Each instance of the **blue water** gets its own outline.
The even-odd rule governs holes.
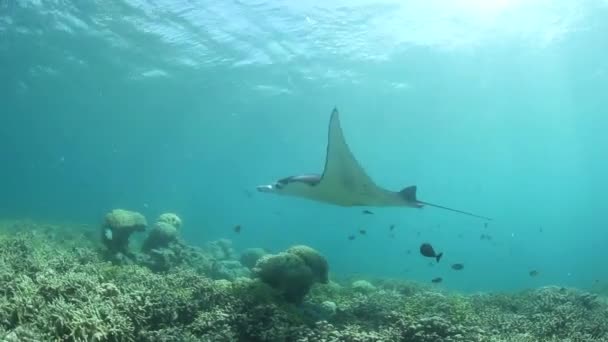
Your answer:
[[[259,246],[278,251],[294,244],[308,244],[327,256],[334,275],[382,276],[423,281],[442,275],[446,288],[469,291],[504,290],[555,284],[588,288],[597,280],[608,283],[606,214],[608,123],[608,2],[604,1],[343,1],[31,1],[0,0],[0,217],[98,223],[111,208],[138,210],[151,220],[164,211],[177,212],[184,221],[183,235],[192,245],[223,237],[231,238],[238,249]],[[436,209],[372,209],[376,215],[361,215],[361,208],[345,208],[255,192],[255,187],[294,174],[323,170],[329,113],[338,106],[346,139],[357,158],[378,184],[394,190],[416,184],[420,199],[493,217],[487,229],[481,220]],[[419,243],[429,241],[446,256],[434,267],[418,254]],[[350,242],[347,237],[363,226],[369,233]],[[465,263],[463,272],[450,271],[450,263]],[[238,236],[231,229],[238,223],[244,228]],[[389,236],[389,225],[396,224],[394,239]],[[492,235],[492,241],[479,240],[482,233]],[[527,275],[532,269],[541,271],[537,278]]]

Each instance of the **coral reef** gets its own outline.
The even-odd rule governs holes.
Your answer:
[[[358,292],[363,293],[370,293],[375,291],[376,287],[368,281],[366,280],[355,280],[351,285],[352,289]]]
[[[162,213],[158,218],[156,222],[159,223],[165,223],[170,225],[176,228],[176,229],[180,229],[182,225],[182,221],[180,217],[173,213]]]
[[[277,341],[374,341],[417,342],[580,341],[591,342],[608,341],[608,302],[600,295],[564,287],[546,287],[515,293],[462,295],[407,281],[366,279],[365,286],[352,286],[353,279],[339,283],[327,278],[327,265],[313,249],[298,247],[296,251],[263,256],[255,268],[275,270],[268,276],[279,283],[263,281],[264,276],[252,279],[242,274],[229,276],[230,280],[214,280],[211,276],[218,262],[228,269],[248,269],[237,261],[229,241],[214,242],[203,248],[188,246],[178,240],[139,256],[133,264],[117,264],[108,262],[95,244],[85,243],[79,231],[29,222],[5,224],[0,222],[0,341],[227,341],[248,342]],[[303,280],[308,289],[295,290],[296,304],[286,300],[283,285]],[[146,260],[156,252],[164,262]],[[156,270],[148,265],[167,265],[161,270]]]
[[[160,215],[151,231],[149,233],[142,247],[144,252],[148,252],[154,249],[163,248],[167,248],[169,244],[178,240],[179,230],[182,225],[182,221],[176,214],[170,213],[165,213]]]
[[[242,277],[250,277],[251,273],[249,269],[243,266],[239,261],[233,260],[220,260],[212,263],[211,270],[207,273],[212,279],[216,279],[218,280],[222,279],[227,280],[235,280]]]
[[[323,256],[317,251],[310,247],[303,245],[299,245],[288,248],[286,252],[300,257],[309,268],[312,272],[314,281],[324,284],[328,284],[328,277],[329,267],[327,262],[324,256]]]
[[[568,288],[552,286],[523,292],[517,297],[502,295],[481,295],[472,297],[470,301],[473,308],[496,333],[535,337],[537,340],[584,341],[608,340],[608,311],[606,302],[600,299],[597,295]]]
[[[232,246],[232,242],[227,239],[219,239],[221,240],[212,241],[206,244],[203,249],[209,254],[210,254],[213,259],[218,260],[234,260],[237,255]]]
[[[135,232],[140,232],[145,231],[147,224],[145,217],[141,213],[120,209],[115,209],[105,215],[104,223],[102,226],[102,241],[111,253],[118,254],[129,255],[129,237]]]
[[[142,247],[142,251],[148,252],[153,249],[163,248],[167,248],[171,242],[177,241],[178,237],[178,228],[168,223],[164,222],[157,222],[153,227],[146,238]]]
[[[292,246],[285,252],[274,255],[266,255],[258,260],[253,270],[254,274],[264,282],[280,292],[287,301],[300,304],[315,282],[324,283],[328,283],[328,264],[324,257],[315,250],[307,246]]]
[[[267,251],[262,248],[249,248],[244,250],[241,254],[240,259],[241,264],[246,267],[250,269],[253,269],[258,260],[265,255],[268,254]]]

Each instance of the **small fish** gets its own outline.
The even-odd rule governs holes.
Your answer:
[[[420,254],[426,257],[430,257],[435,258],[438,263],[443,255],[443,253],[439,253],[437,254],[431,244],[427,243],[423,243],[420,247]]]
[[[372,211],[368,210],[363,210],[362,212],[363,214],[372,215],[374,214]]]
[[[348,240],[352,241],[353,240],[357,237],[354,235],[349,235],[348,238]]]
[[[360,229],[359,232],[361,235],[365,235],[366,234],[366,230],[364,229]]]
[[[455,263],[457,264],[452,264],[451,267],[452,269],[457,270],[462,270],[464,267],[464,265],[460,263]]]
[[[486,234],[481,234],[480,239],[483,240],[490,240],[493,238],[490,235]]]
[[[529,274],[531,277],[535,277],[539,275],[539,271],[535,270],[531,270],[529,273]]]
[[[437,277],[433,279],[430,281],[433,283],[441,283],[443,279],[441,277]]]
[[[488,222],[484,222],[484,228],[488,228]]]
[[[391,224],[389,228],[390,231],[393,231],[395,227],[395,224]]]
[[[417,237],[419,237],[421,234],[421,232],[419,231],[416,232]]]
[[[389,236],[392,238],[395,238],[395,234],[391,233]]]
[[[241,225],[236,225],[233,229],[235,233],[240,233],[241,229]]]
[[[411,254],[411,250],[408,249],[406,252],[406,254],[410,255]]]
[[[542,225],[540,228],[539,226],[539,232],[542,233],[543,231]]]

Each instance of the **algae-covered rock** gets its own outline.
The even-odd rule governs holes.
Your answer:
[[[331,301],[325,301],[321,303],[320,308],[320,313],[321,313],[324,320],[328,320],[335,316],[337,310],[337,306],[335,302]]]
[[[166,223],[171,225],[178,229],[181,228],[182,224],[182,220],[176,214],[172,213],[163,213],[158,217],[157,222],[158,223]]]
[[[241,253],[240,260],[241,264],[250,269],[254,268],[258,260],[263,256],[269,254],[262,248],[248,248]]]
[[[129,253],[128,249],[129,239],[132,233],[144,231],[147,226],[147,222],[145,218],[141,213],[120,209],[115,209],[105,215],[104,222],[102,226],[102,241],[109,250],[113,252]]]
[[[373,292],[376,290],[376,287],[368,281],[366,280],[355,280],[351,285],[352,289],[357,292],[361,293],[365,293],[365,294]]]

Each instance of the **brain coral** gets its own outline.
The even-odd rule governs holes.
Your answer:
[[[322,256],[319,252],[312,248],[304,245],[296,245],[286,250],[286,252],[299,256],[306,264],[312,271],[316,281],[324,284],[328,284],[328,271],[329,267],[327,262],[324,256]]]
[[[265,255],[258,260],[253,270],[254,274],[264,282],[279,291],[288,302],[300,303],[315,282],[328,283],[328,268],[327,261],[315,250],[306,246],[294,246],[284,252],[274,255]]]

